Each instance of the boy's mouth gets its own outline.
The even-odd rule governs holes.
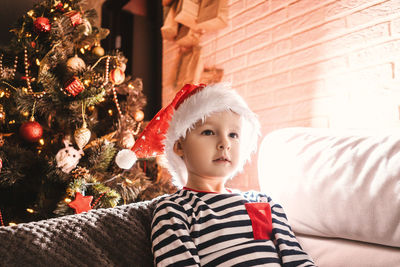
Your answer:
[[[216,162],[230,162],[229,158],[225,157],[224,158],[223,156],[218,158],[212,161]]]

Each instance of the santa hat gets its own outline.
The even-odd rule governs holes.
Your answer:
[[[231,89],[226,82],[207,86],[203,84],[197,85],[187,84],[178,92],[172,102],[156,114],[140,135],[132,148],[123,150],[118,153],[116,160],[119,167],[125,169],[130,169],[134,163],[138,158],[146,158],[161,155],[165,155],[167,168],[173,177],[176,185],[185,185],[187,178],[187,169],[182,159],[175,153],[173,149],[175,142],[181,138],[186,136],[187,131],[191,129],[199,120],[203,120],[207,117],[214,113],[230,110],[239,115],[242,119],[242,131],[240,160],[239,166],[237,171],[241,171],[245,163],[249,160],[252,153],[256,151],[258,138],[260,134],[260,125],[256,115],[251,111],[246,103],[238,93]]]

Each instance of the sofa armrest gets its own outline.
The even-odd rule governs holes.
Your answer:
[[[275,131],[265,137],[260,147],[258,167],[260,188],[270,195],[277,202],[281,204],[284,208],[294,231],[301,234],[316,236],[339,238],[362,241],[400,248],[400,133],[388,134],[366,133],[351,131],[335,131],[331,129],[299,128],[288,128]]]

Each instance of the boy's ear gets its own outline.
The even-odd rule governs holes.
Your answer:
[[[180,157],[183,157],[184,153],[183,151],[182,140],[180,139],[178,140],[174,143],[173,151]]]

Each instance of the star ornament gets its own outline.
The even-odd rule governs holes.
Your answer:
[[[76,192],[75,196],[75,200],[74,200],[68,204],[71,208],[75,209],[75,213],[78,214],[83,213],[81,212],[86,212],[92,209],[91,205],[92,199],[93,201],[93,196],[83,196],[81,193],[77,192]]]

